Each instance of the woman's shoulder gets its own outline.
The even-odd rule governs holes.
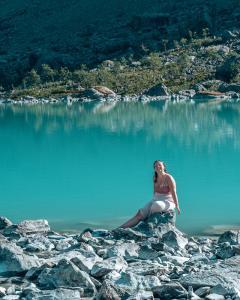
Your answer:
[[[174,177],[170,174],[168,173],[166,173],[166,176],[169,181],[175,182],[175,181]]]

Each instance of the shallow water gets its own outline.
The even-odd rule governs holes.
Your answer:
[[[88,226],[114,227],[120,224],[151,199],[153,190],[152,177],[153,173],[152,164],[155,159],[160,159],[166,162],[168,171],[175,177],[182,214],[177,219],[178,228],[190,233],[201,232],[214,225],[240,225],[239,213],[240,209],[239,197],[240,193],[239,179],[240,155],[240,103],[220,102],[190,103],[155,102],[147,103],[123,103],[111,104],[93,102],[68,106],[61,104],[29,105],[0,105],[0,183],[1,197],[0,214],[6,216],[16,222],[24,219],[46,218],[54,228],[63,230],[82,228]]]

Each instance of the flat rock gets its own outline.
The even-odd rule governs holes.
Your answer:
[[[49,290],[43,290],[33,291],[29,290],[29,291],[24,293],[24,299],[27,300],[33,300],[31,299],[38,300],[65,300],[69,299],[73,300],[77,300],[81,299],[81,291],[76,289],[71,289],[57,288],[59,289]]]
[[[144,92],[145,95],[148,96],[154,97],[157,96],[169,96],[170,94],[168,89],[165,85],[161,83],[161,84],[156,85]]]

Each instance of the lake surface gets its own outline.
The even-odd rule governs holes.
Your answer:
[[[79,229],[89,225],[113,228],[123,222],[151,199],[153,191],[152,177],[153,173],[153,161],[159,159],[164,161],[177,183],[177,188],[182,214],[177,219],[178,228],[190,233],[200,233],[212,226],[227,225],[240,226],[240,187],[239,183],[240,153],[240,103],[223,102],[187,103],[160,102],[142,103],[106,103],[92,102],[68,106],[64,104],[24,105],[0,105],[0,215],[4,215],[15,222],[25,219],[47,218],[53,228],[62,230]]]

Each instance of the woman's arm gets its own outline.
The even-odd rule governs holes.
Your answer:
[[[155,194],[155,176],[153,176],[153,194]]]
[[[177,193],[176,190],[176,183],[172,176],[168,175],[170,176],[167,177],[170,190],[171,193],[175,204],[176,208],[178,212],[178,214],[180,214],[180,210],[179,206]]]

